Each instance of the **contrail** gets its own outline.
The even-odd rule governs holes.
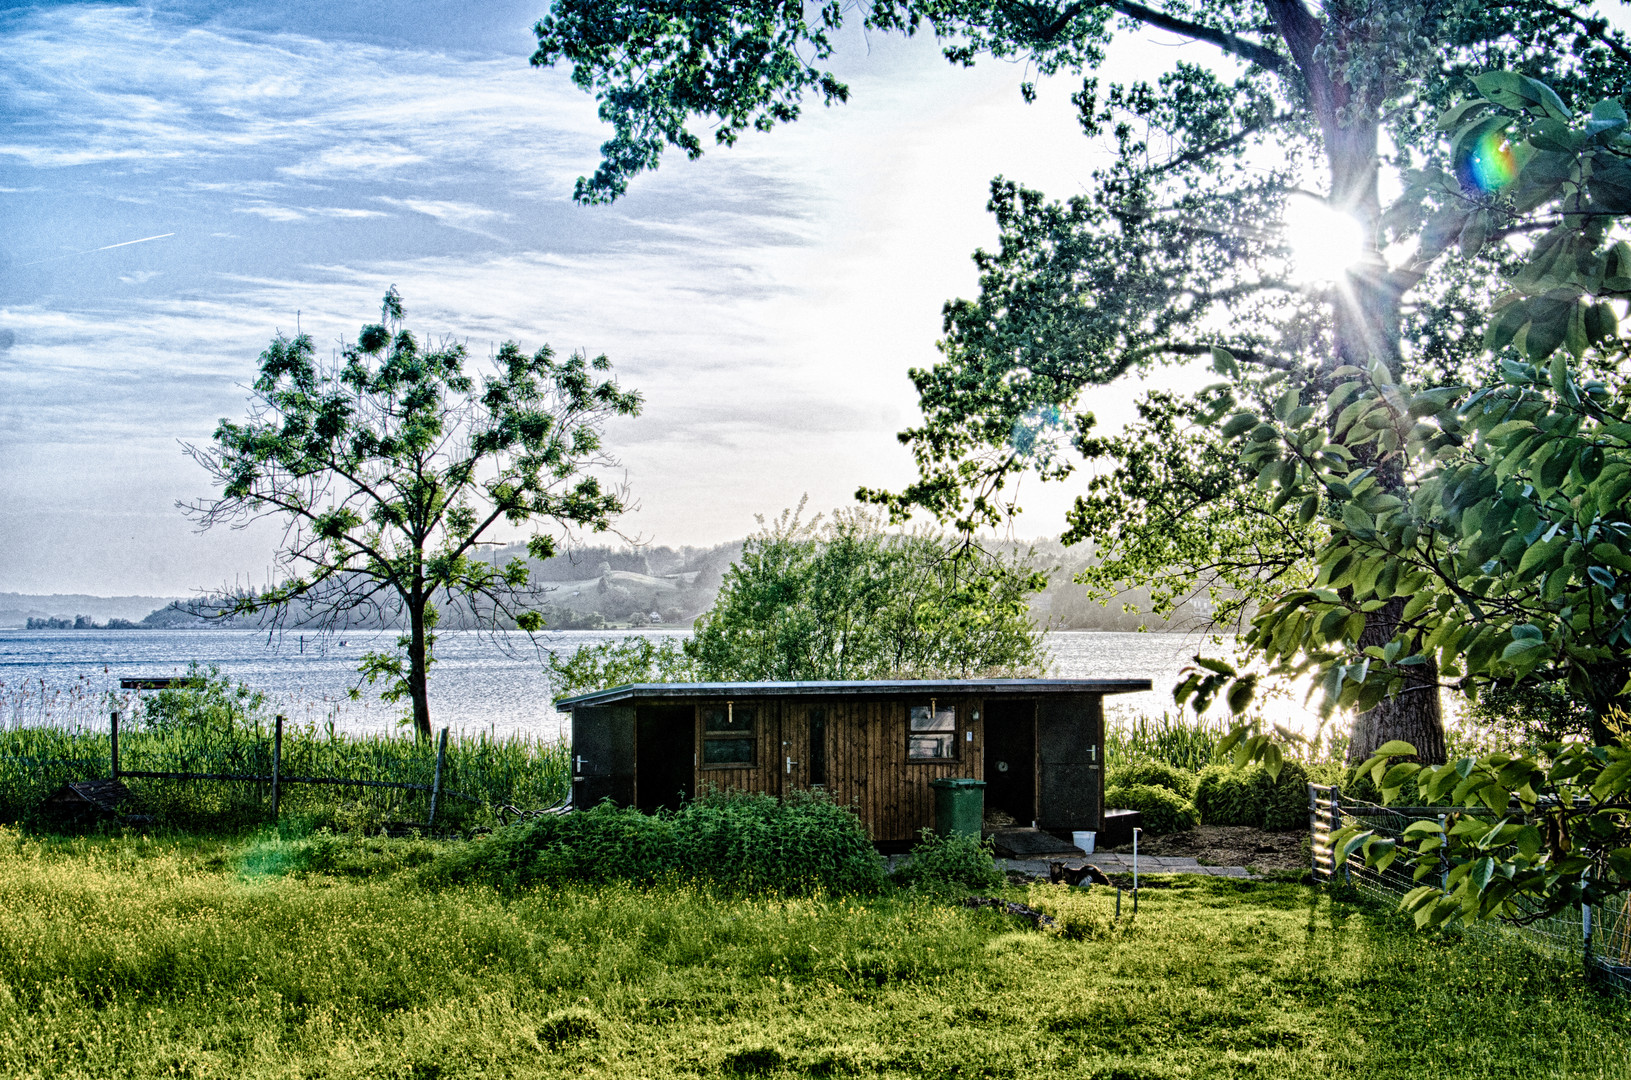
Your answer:
[[[173,231],[168,233],[103,246],[98,248],[56,256],[20,265],[27,267],[74,256],[94,253],[169,237],[176,235]]]

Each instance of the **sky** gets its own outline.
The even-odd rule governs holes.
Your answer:
[[[856,486],[900,487],[916,474],[895,433],[920,419],[907,369],[934,364],[943,302],[978,291],[971,253],[997,239],[984,202],[998,173],[1062,199],[1084,190],[1105,149],[1081,137],[1068,99],[1079,78],[1042,79],[1036,104],[1020,100],[1024,67],[988,60],[969,72],[949,66],[929,37],[909,41],[845,29],[834,66],[854,91],[848,106],[809,105],[802,121],[690,162],[672,153],[613,207],[574,205],[572,180],[594,169],[607,129],[564,70],[530,68],[531,28],[546,0],[25,5],[0,3],[0,592],[178,595],[266,575],[280,533],[274,525],[199,533],[174,504],[211,494],[205,475],[180,446],[207,442],[218,419],[243,417],[258,354],[277,333],[307,332],[327,351],[378,317],[380,296],[394,283],[415,331],[464,340],[478,359],[506,340],[609,355],[620,381],[645,395],[644,413],[607,429],[638,508],[619,523],[627,538],[676,547],[736,539],[807,494],[813,511],[848,504]],[[1118,49],[1107,76],[1145,76],[1176,58],[1211,61],[1207,48],[1140,31]],[[1030,483],[1018,536],[1057,535],[1072,492]],[[1137,383],[1090,390],[1083,403],[1111,425],[1129,414]]]

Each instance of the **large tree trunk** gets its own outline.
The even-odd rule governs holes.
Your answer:
[[[1333,350],[1323,375],[1333,385],[1335,368],[1346,365],[1367,367],[1372,360],[1381,360],[1395,377],[1401,365],[1399,294],[1377,249],[1380,217],[1377,107],[1369,102],[1354,100],[1349,90],[1314,53],[1327,27],[1298,0],[1266,0],[1266,8],[1304,77],[1310,107],[1320,123],[1330,176],[1329,204],[1359,220],[1366,240],[1366,257],[1349,271],[1334,297]],[[1396,738],[1413,744],[1423,762],[1443,763],[1445,752],[1436,663],[1403,669],[1406,688],[1355,719],[1348,762],[1364,761],[1379,745]],[[1367,616],[1359,647],[1385,644],[1395,633],[1405,600],[1396,598]],[[1404,478],[1383,468],[1377,475],[1381,483],[1402,491]]]
[[[425,613],[426,599],[421,590],[416,589],[409,605],[410,628],[408,681],[413,713],[413,725],[416,735],[420,740],[429,741],[432,735],[428,699],[427,670],[427,634]]]
[[[1442,764],[1447,758],[1438,686],[1438,672],[1435,662],[1402,668],[1405,684],[1399,693],[1384,700],[1371,710],[1357,715],[1353,725],[1346,763],[1355,766],[1370,757],[1377,747],[1391,740],[1402,740],[1417,748],[1417,760],[1430,764]],[[1370,616],[1360,639],[1360,648],[1383,645],[1392,638],[1406,602],[1406,598],[1396,597]]]

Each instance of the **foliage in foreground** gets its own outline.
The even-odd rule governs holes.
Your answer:
[[[552,816],[496,832],[452,853],[431,870],[433,880],[444,883],[479,882],[514,889],[582,883],[696,883],[737,893],[769,892],[783,895],[873,893],[884,885],[883,865],[859,819],[848,809],[818,796],[779,799],[765,795],[717,791],[687,803],[678,811],[649,814],[606,803],[588,810]]]
[[[1401,898],[1402,909],[1413,912],[1418,926],[1437,926],[1458,921],[1497,918],[1521,924],[1584,905],[1601,906],[1631,891],[1631,747],[1550,743],[1535,757],[1497,753],[1431,767],[1393,758],[1414,758],[1416,749],[1402,742],[1387,743],[1360,767],[1392,802],[1409,783],[1422,805],[1446,807],[1445,821],[1421,820],[1408,825],[1398,842],[1356,825],[1341,829],[1332,838],[1338,865],[1358,853],[1367,864],[1381,871],[1400,858],[1413,867],[1418,886]]]
[[[572,887],[502,895],[483,888],[423,889],[411,870],[361,876],[281,876],[273,865],[244,866],[241,847],[136,838],[39,842],[2,830],[0,850],[0,1073],[23,1080],[69,1077],[365,1078],[808,1076],[1336,1077],[1442,1080],[1479,1061],[1478,1075],[1559,1078],[1622,1077],[1631,1054],[1631,1002],[1594,993],[1579,974],[1497,941],[1418,935],[1373,909],[1311,895],[1300,886],[1192,878],[1144,892],[1139,915],[1111,933],[1114,893],[1037,885],[1003,894],[1059,916],[1071,933],[1043,934],[1016,920],[899,891],[872,898],[715,898],[691,888]],[[413,843],[379,841],[381,852],[418,849]]]

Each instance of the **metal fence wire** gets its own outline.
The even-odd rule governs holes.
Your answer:
[[[1378,835],[1399,839],[1412,821],[1445,820],[1446,807],[1384,806],[1342,795],[1338,787],[1308,784],[1313,877],[1316,882],[1338,880],[1371,899],[1395,905],[1401,896],[1417,886],[1411,867],[1401,858],[1380,873],[1353,857],[1337,868],[1331,839],[1334,832],[1351,824],[1375,831]],[[1463,931],[1471,936],[1496,935],[1514,938],[1538,953],[1561,960],[1581,959],[1589,971],[1616,989],[1631,992],[1631,895],[1604,907],[1586,907],[1581,912],[1556,915],[1522,926],[1496,922],[1467,924]]]

